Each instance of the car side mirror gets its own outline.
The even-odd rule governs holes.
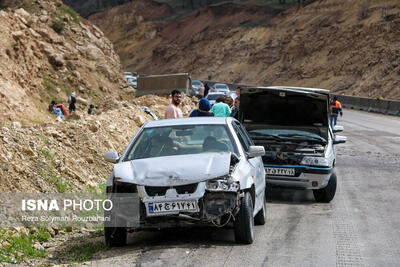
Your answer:
[[[118,153],[116,152],[107,152],[104,154],[104,158],[107,162],[116,163],[118,161],[119,157]]]
[[[336,144],[345,143],[347,141],[347,137],[343,136],[335,136],[335,137],[333,141],[334,146]]]
[[[265,155],[265,150],[263,146],[250,146],[248,151],[247,154],[248,158],[252,158],[261,156]]]
[[[335,125],[333,128],[333,133],[336,133],[344,131],[344,127],[339,125]]]

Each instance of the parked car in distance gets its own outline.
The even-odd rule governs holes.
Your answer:
[[[128,230],[139,230],[194,226],[213,226],[217,227],[232,226],[236,242],[250,244],[254,239],[254,224],[265,224],[266,215],[265,188],[265,172],[261,157],[265,152],[263,146],[255,146],[242,125],[232,117],[200,117],[151,121],[145,124],[132,139],[121,156],[116,152],[107,152],[104,157],[108,161],[114,163],[113,171],[106,184],[107,195],[115,208],[105,212],[105,216],[110,217],[110,221],[105,223],[104,233],[107,244],[111,246],[121,246],[126,244]]]
[[[128,77],[127,79],[128,83],[132,85],[136,90],[137,87],[137,78],[135,77]]]
[[[267,153],[263,156],[264,165],[266,172],[266,182],[270,185],[314,190],[312,191],[317,202],[329,202],[334,198],[337,184],[337,178],[335,169],[336,159],[334,145],[345,142],[347,138],[335,135],[336,132],[342,131],[343,127],[335,127],[331,129],[329,121],[329,91],[325,89],[276,86],[274,87],[256,87],[242,88],[240,98],[239,119],[246,128],[256,145],[263,145]]]
[[[224,93],[216,92],[212,92],[208,93],[207,97],[206,97],[209,101],[211,105],[214,105],[217,98],[221,96],[224,97],[225,97],[225,94]]]
[[[205,85],[199,80],[192,80],[192,87],[195,91],[197,95],[199,93],[199,89],[202,85],[203,86]]]
[[[230,90],[228,85],[221,83],[216,83],[216,85],[215,83],[211,89],[211,92],[219,92],[228,93]]]
[[[124,72],[124,74],[126,78],[131,77],[133,77],[134,76],[132,72]]]

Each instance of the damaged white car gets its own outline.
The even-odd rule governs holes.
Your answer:
[[[105,212],[105,216],[110,217],[110,222],[105,223],[105,239],[109,246],[121,246],[126,244],[128,231],[199,225],[212,226],[233,226],[236,242],[251,244],[254,238],[254,224],[264,224],[266,215],[265,196],[265,172],[261,157],[265,152],[263,146],[255,146],[246,131],[238,121],[232,118],[221,118],[205,117],[152,121],[144,125],[133,138],[121,156],[114,152],[107,152],[104,157],[107,161],[115,163],[113,171],[108,180],[106,191],[108,196],[115,204],[110,211]]]
[[[324,89],[277,86],[272,87],[251,87],[242,89],[240,102],[239,119],[243,124],[256,144],[264,146],[266,153],[263,157],[264,165],[266,172],[266,181],[268,185],[305,189],[312,189],[315,199],[319,202],[330,202],[335,196],[337,181],[335,169],[336,157],[333,145],[346,142],[346,137],[334,135],[344,128],[336,125],[333,130],[329,124],[329,91]]]

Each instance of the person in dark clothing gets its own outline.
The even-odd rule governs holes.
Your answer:
[[[56,107],[56,101],[54,100],[52,100],[48,107],[48,111],[51,112],[53,112]]]
[[[88,110],[88,114],[91,115],[95,115],[96,113],[94,109],[98,107],[93,104],[90,104],[90,106]]]
[[[209,83],[205,83],[204,96],[204,97],[208,97],[207,96],[209,92],[210,88],[208,84]]]
[[[210,112],[209,112],[211,108],[211,105],[208,99],[202,97],[199,103],[199,108],[192,111],[192,112],[190,115],[190,117],[194,117],[209,116],[214,116],[214,114]]]
[[[240,96],[236,97],[234,101],[234,105],[232,109],[231,114],[230,116],[235,118],[238,119],[238,113],[239,107],[240,97],[238,97]]]
[[[76,100],[75,93],[72,93],[70,97],[68,98],[69,108],[69,112],[71,115],[71,113],[76,111]]]

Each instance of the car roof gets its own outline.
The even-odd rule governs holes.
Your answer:
[[[330,91],[326,89],[316,88],[299,87],[287,86],[271,86],[267,87],[246,87],[242,89],[245,89],[244,92],[248,90],[249,89],[271,90],[284,91],[301,92],[306,93],[317,93],[322,94],[329,95]]]
[[[208,95],[226,95],[222,92],[209,92]]]
[[[143,127],[146,128],[156,127],[169,126],[190,125],[212,124],[220,125],[224,125],[229,123],[235,119],[231,117],[193,117],[189,118],[171,119],[156,120],[150,121],[146,123]]]

